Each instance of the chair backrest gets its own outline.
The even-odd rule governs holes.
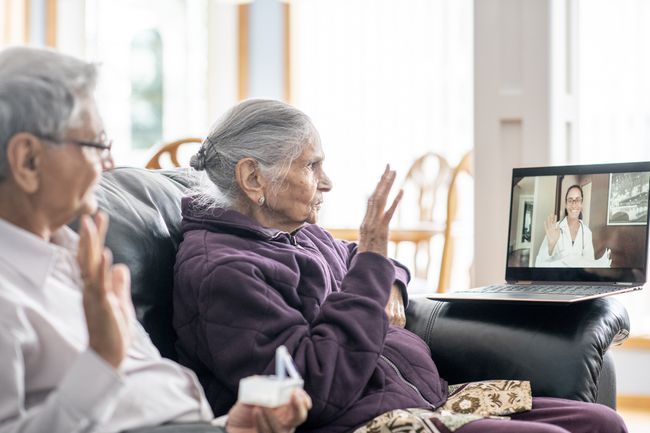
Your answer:
[[[183,144],[194,143],[202,143],[203,139],[194,137],[187,137],[189,138],[184,138],[168,143],[161,145],[147,163],[145,168],[152,169],[159,169],[164,168],[161,163],[162,159],[168,156],[174,168],[175,167],[181,167],[182,164],[179,161],[179,149]]]
[[[402,185],[404,192],[404,199],[417,204],[415,213],[409,207],[399,206],[396,217],[398,224],[419,223],[433,223],[436,219],[435,213],[442,198],[440,193],[447,189],[453,169],[444,157],[434,152],[428,152],[416,159],[408,170]],[[408,210],[412,212],[407,214]]]
[[[446,198],[445,195],[447,191],[452,172],[451,166],[443,156],[433,152],[428,152],[415,160],[406,174],[402,187],[404,191],[404,196],[395,217],[395,227],[402,230],[394,230],[395,234],[392,238],[395,244],[395,255],[398,256],[405,243],[409,242],[414,244],[413,249],[412,269],[414,277],[424,279],[428,277],[432,260],[431,253],[431,242],[434,236],[443,234],[444,228]],[[419,229],[420,236],[410,236],[415,230],[408,229]],[[397,235],[402,232],[404,240],[400,240]]]
[[[458,199],[458,190],[459,180],[464,174],[473,177],[474,171],[473,150],[464,155],[458,165],[454,168],[447,196],[447,213],[444,237],[444,243],[439,277],[438,292],[444,292],[449,288],[454,254],[454,239],[453,226],[458,217],[459,200]]]

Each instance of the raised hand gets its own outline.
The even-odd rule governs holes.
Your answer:
[[[130,273],[125,265],[113,265],[111,252],[103,246],[108,224],[108,216],[99,211],[93,219],[87,215],[81,217],[79,248],[77,259],[84,284],[83,304],[88,332],[90,348],[117,370],[125,356],[132,339],[132,322],[134,315],[130,292]]]
[[[548,242],[548,252],[549,256],[552,255],[554,249],[559,239],[561,233],[557,219],[555,215],[549,215],[544,222],[544,225]]]
[[[298,425],[302,424],[306,420],[308,411],[312,406],[312,401],[308,394],[302,389],[296,389],[293,393],[290,401],[288,404],[272,409],[253,406],[237,402],[229,412],[226,427],[227,433],[292,433]]]
[[[609,248],[605,248],[605,250],[603,254],[600,258],[595,260],[595,263],[600,267],[610,267],[611,265],[612,260],[611,255],[611,251]]]
[[[403,195],[403,190],[399,192],[393,201],[390,207],[386,210],[387,199],[397,174],[387,165],[385,171],[382,176],[373,193],[368,200],[366,213],[360,227],[358,252],[374,252],[386,256],[388,240],[389,224],[397,207]]]

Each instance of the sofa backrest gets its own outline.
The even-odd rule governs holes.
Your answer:
[[[108,213],[110,220],[105,245],[112,250],[115,263],[124,263],[130,268],[132,281],[132,296],[138,318],[163,356],[176,359],[174,346],[176,337],[172,324],[172,300],[173,268],[177,249],[181,239],[180,227],[181,217],[181,199],[187,189],[190,179],[187,169],[161,170],[122,167],[104,173],[97,189],[98,206]]]

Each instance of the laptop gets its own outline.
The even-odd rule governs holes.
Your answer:
[[[572,303],[641,289],[646,280],[648,257],[648,222],[650,179],[650,162],[527,168],[514,168],[512,176],[508,239],[506,254],[505,283],[426,296],[430,299],[449,301],[478,301]]]

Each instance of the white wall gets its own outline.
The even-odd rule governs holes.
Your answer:
[[[534,215],[533,226],[534,228],[531,239],[532,248],[531,251],[531,263],[534,264],[538,254],[541,245],[545,236],[544,219],[549,215],[554,213],[555,200],[554,201],[557,178],[553,176],[547,176],[543,177],[535,177],[536,184],[535,189]]]
[[[505,276],[505,254],[495,254],[500,248],[505,251],[507,240],[510,186],[513,167],[545,165],[551,162],[551,83],[552,55],[550,33],[552,0],[475,0],[474,76],[475,92],[475,167],[476,171],[475,200],[476,215],[481,215],[475,221],[475,281],[479,285],[503,281]]]

